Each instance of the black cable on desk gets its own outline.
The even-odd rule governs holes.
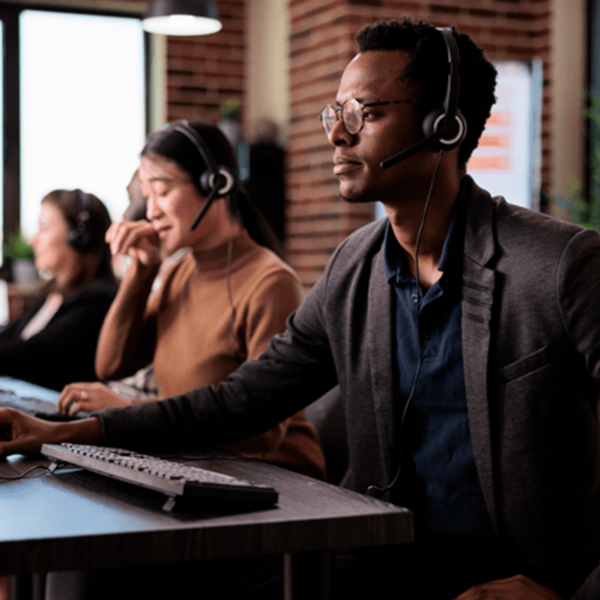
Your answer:
[[[16,480],[21,479],[25,477],[30,473],[41,468],[51,474],[60,466],[58,465],[52,465],[48,466],[42,465],[35,465],[19,475],[15,476],[8,476],[0,475],[0,480]]]

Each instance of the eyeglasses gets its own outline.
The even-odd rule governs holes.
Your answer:
[[[327,105],[322,108],[319,117],[324,130],[328,136],[337,121],[341,118],[344,126],[346,130],[349,134],[354,135],[361,131],[364,125],[364,112],[366,108],[395,104],[418,102],[418,99],[406,99],[393,101],[362,103],[355,98],[350,98],[340,106]]]

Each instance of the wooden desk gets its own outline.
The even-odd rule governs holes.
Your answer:
[[[15,481],[0,481],[0,574],[29,574],[66,570],[284,554],[286,599],[304,597],[314,599],[328,597],[328,565],[332,550],[406,543],[412,542],[412,512],[257,461],[245,459],[237,461],[214,460],[188,463],[271,485],[279,491],[279,506],[260,510],[238,510],[195,507],[169,513],[162,511],[163,495],[86,472],[78,471]],[[45,460],[20,457],[12,457],[0,463],[0,475],[17,474]],[[310,569],[311,577],[297,574],[300,566]],[[307,580],[317,589],[305,589]]]

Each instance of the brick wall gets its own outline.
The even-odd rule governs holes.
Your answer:
[[[232,98],[238,98],[242,103],[242,118],[245,87],[245,14],[246,0],[214,0],[223,26],[222,30],[216,34],[196,37],[185,37],[171,36],[167,38],[167,122],[182,118],[191,119],[205,119],[216,123],[220,118],[219,108],[222,103]],[[116,0],[124,9],[129,3],[133,10],[138,10],[143,13],[145,5],[138,0]],[[87,0],[92,6],[94,0]]]
[[[407,15],[414,19],[424,19],[441,26],[454,24],[485,48],[490,59],[529,60],[537,56],[544,60],[544,103],[542,133],[543,156],[542,186],[546,191],[550,184],[550,48],[551,0],[289,0],[291,27],[291,120],[288,141],[288,174],[287,253],[289,261],[299,273],[307,289],[317,281],[334,247],[351,232],[372,219],[372,209],[368,206],[347,205],[338,199],[337,179],[332,176],[331,151],[317,118],[320,107],[334,100],[343,68],[356,52],[354,35],[361,26],[379,19],[392,19]]]
[[[216,122],[220,119],[219,106],[224,102],[232,98],[243,100],[245,85],[245,37],[244,32],[245,0],[217,0],[217,6],[223,29],[216,34],[204,37],[169,37],[167,47],[167,120],[171,121],[182,118],[192,119],[199,118]]]

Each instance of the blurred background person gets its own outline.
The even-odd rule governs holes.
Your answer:
[[[129,199],[129,203],[123,214],[123,220],[136,221],[145,219],[146,213],[146,202],[142,192],[141,185],[139,178],[139,167],[134,173],[127,187],[127,191]]]
[[[150,363],[132,375],[123,379],[105,382],[109,388],[120,395],[128,399],[151,398],[158,398],[159,394],[152,364]],[[128,221],[146,220],[146,201],[142,192],[138,168],[133,174],[127,188],[129,203],[123,214],[123,220]],[[113,257],[113,264],[117,273],[124,274],[130,262],[130,256],[124,255]],[[153,291],[158,290],[160,279],[160,272],[155,279],[153,286]],[[170,263],[168,258],[161,263],[161,272]]]
[[[117,284],[112,268],[110,251],[104,237],[111,223],[107,209],[96,196],[77,190],[55,190],[43,198],[39,218],[39,228],[32,240],[36,267],[39,272],[50,275],[51,279],[42,289],[39,297],[30,309],[0,331],[0,374],[10,376],[59,391],[71,381],[97,381],[94,368],[96,345],[102,323],[116,292]]]
[[[282,245],[285,239],[285,212],[286,208],[285,185],[285,152],[279,140],[279,130],[275,123],[265,118],[257,122],[255,138],[250,145],[249,154],[249,177],[246,183],[246,189],[255,204],[267,221]]]

